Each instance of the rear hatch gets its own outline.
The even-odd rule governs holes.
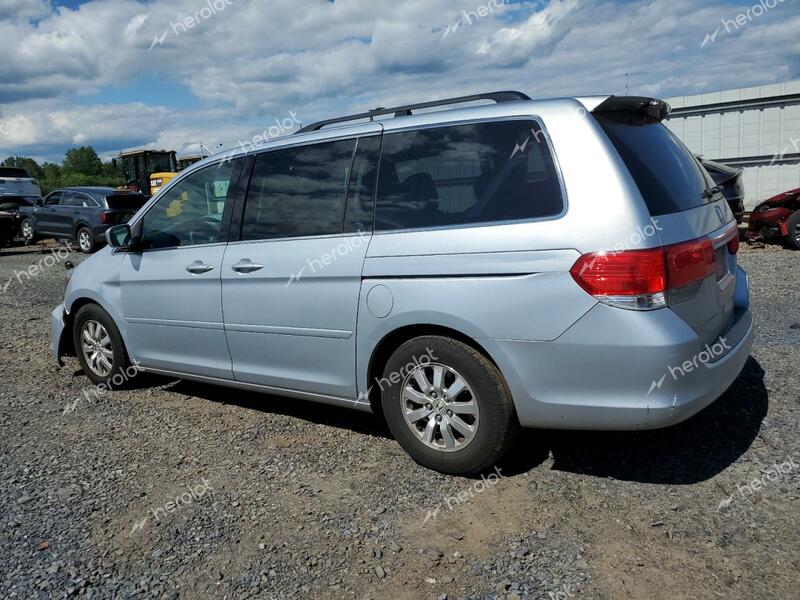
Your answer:
[[[669,111],[668,104],[648,99],[612,98],[595,108],[594,114],[630,172],[645,201],[665,251],[669,284],[666,291],[666,304],[696,332],[703,344],[711,344],[724,334],[733,322],[738,232],[733,214],[716,184],[697,159],[661,121]],[[669,262],[672,266],[679,276],[673,278]],[[625,107],[625,100],[629,101],[629,111]]]
[[[128,222],[141,207],[146,203],[147,199],[141,193],[122,191],[122,190],[109,195],[105,199],[108,210],[103,212],[107,215],[103,220],[111,225],[124,223]]]
[[[0,167],[0,203],[5,198],[11,197],[30,198],[39,198],[41,194],[38,184],[24,169],[13,167]]]

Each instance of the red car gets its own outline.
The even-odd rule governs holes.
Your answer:
[[[746,235],[748,239],[753,239],[759,236],[766,240],[785,238],[796,248],[800,250],[800,188],[784,192],[766,200],[757,206],[750,215],[748,230]]]

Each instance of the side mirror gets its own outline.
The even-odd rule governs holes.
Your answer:
[[[130,226],[126,223],[110,227],[105,233],[107,242],[112,248],[129,249],[133,248],[134,244],[134,238],[132,234]]]

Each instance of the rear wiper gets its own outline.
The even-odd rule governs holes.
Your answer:
[[[704,199],[708,199],[712,198],[716,195],[722,191],[722,187],[718,185],[711,188],[709,188],[703,191],[702,196]]]

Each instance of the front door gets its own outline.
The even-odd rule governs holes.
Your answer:
[[[214,164],[189,174],[164,193],[143,217],[141,251],[125,253],[120,275],[122,302],[131,355],[144,366],[165,371],[232,379],[231,363],[224,332],[221,297],[221,268],[226,246],[236,180],[241,169],[241,160]]]
[[[36,226],[39,233],[50,234],[57,233],[57,213],[59,205],[64,196],[64,192],[60,191],[55,191],[48,195],[35,205],[34,209],[34,213],[36,217]]]
[[[264,152],[255,158],[243,214],[240,241],[229,244],[222,266],[222,293],[227,339],[233,362],[234,377],[239,381],[351,400],[355,395],[356,318],[364,257],[371,237],[373,197],[380,140],[380,125],[368,125],[362,131],[369,133],[357,139],[341,140]]]

